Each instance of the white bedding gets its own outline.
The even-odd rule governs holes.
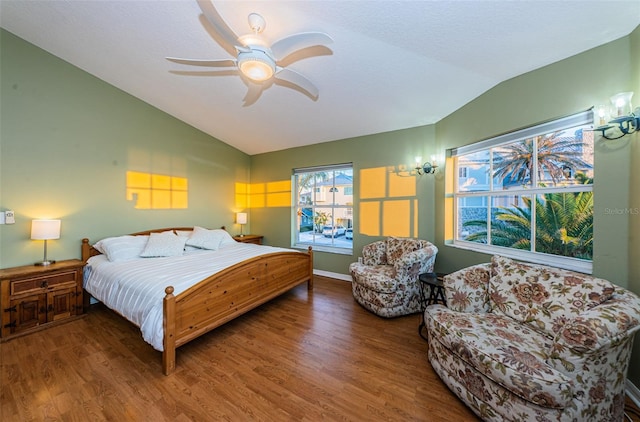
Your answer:
[[[125,261],[111,262],[103,254],[89,258],[84,271],[84,287],[87,292],[110,308],[118,312],[140,328],[144,339],[158,351],[163,351],[163,301],[166,286],[174,286],[174,296],[179,294],[198,282],[234,264],[264,254],[293,250],[245,243],[233,243],[214,251],[204,250],[188,251],[183,256],[159,258],[142,258]]]

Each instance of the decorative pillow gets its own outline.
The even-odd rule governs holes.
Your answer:
[[[386,241],[386,245],[387,263],[390,265],[394,265],[397,260],[406,253],[412,252],[417,250],[421,248],[422,244],[419,240],[410,238],[405,238],[389,237]]]
[[[191,235],[187,240],[186,245],[209,250],[216,250],[220,247],[230,243],[236,243],[226,230],[218,229],[210,230],[195,226]]]
[[[151,234],[145,248],[140,255],[142,257],[162,257],[179,256],[183,255],[185,244],[188,238],[175,235],[171,232],[165,232],[163,233],[151,233]]]
[[[496,256],[492,258],[492,276],[489,283],[489,294],[491,306],[495,313],[501,313],[531,326],[535,329],[553,338],[566,323],[586,311],[610,299],[615,291],[614,287],[609,281],[584,274],[552,267],[518,262],[505,257]]]
[[[149,237],[145,235],[135,236],[128,235],[116,237],[106,238],[101,240],[94,245],[94,248],[106,255],[107,259],[112,262],[123,261],[139,258],[148,241]]]

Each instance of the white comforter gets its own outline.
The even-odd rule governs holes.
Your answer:
[[[182,256],[162,258],[142,258],[121,262],[111,262],[103,255],[94,256],[89,259],[84,271],[84,288],[95,298],[122,315],[140,328],[144,339],[158,351],[163,351],[163,301],[166,286],[174,286],[174,295],[179,294],[198,282],[234,264],[264,254],[293,250],[252,244],[238,243],[222,247],[215,251],[199,250],[186,253]]]

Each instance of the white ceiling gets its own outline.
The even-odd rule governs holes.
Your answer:
[[[216,9],[237,35],[248,33],[247,15],[253,11],[263,15],[267,24],[263,35],[270,43],[293,33],[312,31],[326,32],[335,40],[323,54],[293,62],[289,67],[307,76],[320,90],[317,102],[293,89],[272,83],[254,105],[242,106],[247,89],[239,76],[186,75],[172,72],[208,70],[169,62],[167,56],[209,59],[232,57],[213,38],[196,0],[149,1],[81,0],[0,0],[0,23],[3,28],[136,97],[251,155],[311,144],[435,123],[497,84],[505,80],[625,36],[640,24],[640,0],[612,1],[599,0],[457,1],[214,1]]]

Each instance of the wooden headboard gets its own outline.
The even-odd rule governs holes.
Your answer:
[[[87,262],[88,259],[93,256],[102,254],[90,244],[89,238],[83,238],[81,248],[81,257],[83,262]],[[152,233],[159,233],[168,231],[172,231],[176,234],[176,231],[192,231],[194,227],[172,227],[174,228],[169,228],[153,229],[134,233],[128,234],[132,236],[145,235],[149,235]],[[221,226],[220,229],[226,230],[226,226]]]

